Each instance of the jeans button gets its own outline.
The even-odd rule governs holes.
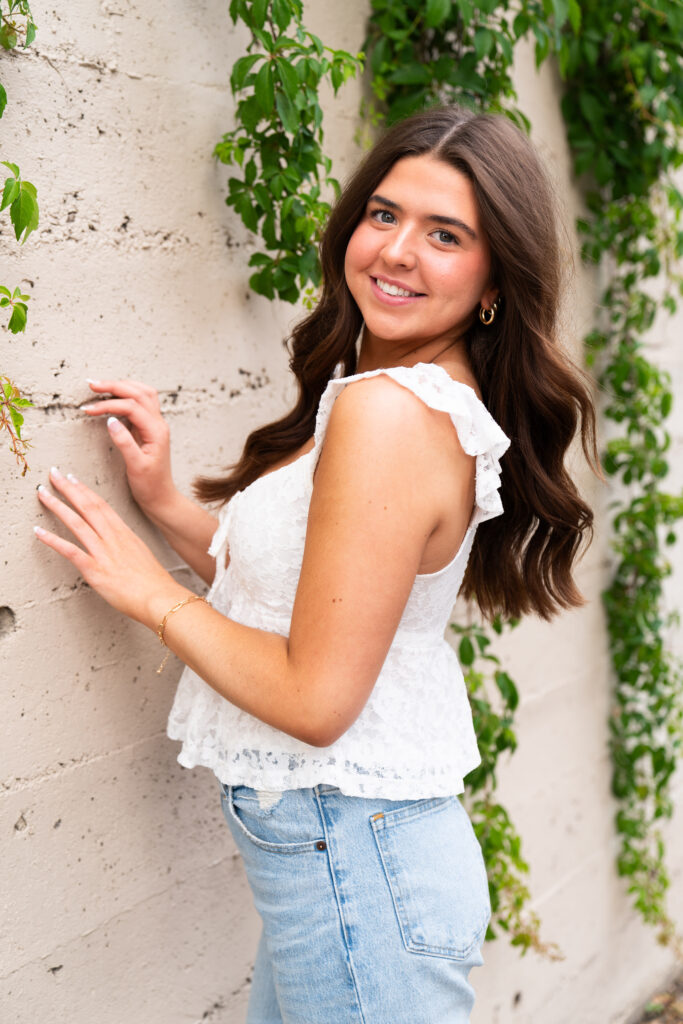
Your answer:
[[[326,850],[327,846],[326,842],[323,840],[316,842],[316,848],[321,851],[322,851]]]

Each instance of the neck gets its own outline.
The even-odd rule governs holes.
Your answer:
[[[366,372],[387,367],[400,366],[410,367],[422,362],[427,363],[440,363],[441,359],[449,361],[456,359],[457,361],[466,360],[464,339],[460,337],[449,340],[442,337],[434,340],[422,342],[417,346],[411,346],[410,341],[398,345],[376,337],[364,327],[362,333],[357,368],[357,372]]]

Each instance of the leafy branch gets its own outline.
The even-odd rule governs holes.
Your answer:
[[[24,33],[24,49],[30,45],[35,37],[37,27],[33,18],[28,0],[7,0],[0,4],[0,46],[6,50],[13,50],[19,43],[20,33]],[[2,9],[7,7],[7,13]]]
[[[460,637],[458,651],[468,691],[482,764],[467,775],[468,809],[487,866],[492,913],[486,939],[496,939],[494,923],[510,936],[511,945],[520,947],[523,956],[530,948],[552,960],[564,959],[556,943],[544,943],[540,937],[540,918],[526,908],[531,893],[521,878],[530,869],[521,852],[521,839],[504,806],[495,800],[497,762],[505,751],[514,752],[518,741],[513,728],[515,711],[519,701],[518,690],[510,675],[502,668],[500,659],[490,651],[492,641],[480,625],[462,625],[453,623],[450,628]],[[513,619],[505,623],[498,617],[491,623],[494,634],[501,635],[505,627],[515,628],[520,620]]]
[[[24,418],[20,410],[33,405],[30,401],[24,397],[14,383],[6,375],[0,375],[0,430],[6,430],[10,437],[10,449],[14,455],[18,464],[22,467],[22,477],[26,474],[29,468],[26,458],[26,452],[30,446],[30,442],[21,435]]]
[[[292,304],[308,286],[308,298],[320,282],[317,242],[331,206],[322,196],[324,186],[337,194],[340,186],[331,174],[331,161],[323,152],[322,110],[317,99],[321,82],[329,80],[335,95],[342,84],[359,71],[362,57],[329,48],[303,26],[301,0],[232,0],[229,12],[234,23],[241,20],[252,32],[246,55],[236,61],[230,78],[233,94],[239,97],[235,117],[237,126],[216,145],[214,155],[224,164],[236,164],[242,175],[229,178],[227,201],[250,231],[259,235],[265,251],[253,252],[248,265],[258,269],[249,277],[252,290],[272,300],[276,295]]]
[[[0,212],[7,207],[17,240],[23,245],[31,233],[37,228],[39,221],[39,211],[36,187],[30,182],[22,180],[19,168],[16,164],[6,161],[1,161],[13,174],[6,178],[0,202]],[[22,470],[22,477],[28,471],[26,452],[31,445],[21,434],[24,418],[20,410],[32,405],[8,376],[0,373],[0,431],[6,430],[10,438],[10,448]],[[0,0],[0,46],[7,51],[15,49],[23,32],[25,50],[33,41],[37,29],[27,0]],[[17,287],[12,291],[6,286],[0,285],[0,308],[7,308],[11,310],[7,328],[13,335],[25,331],[27,320],[27,303],[30,297]],[[6,89],[0,83],[0,119],[3,115],[8,101]]]
[[[562,37],[558,57],[566,88],[563,107],[577,175],[583,175],[588,215],[579,222],[585,260],[605,263],[611,279],[603,295],[598,324],[586,339],[587,363],[595,367],[605,398],[604,416],[615,425],[615,434],[608,442],[603,457],[604,468],[615,483],[612,550],[614,554],[613,580],[603,594],[615,680],[613,706],[609,722],[613,793],[618,803],[614,821],[621,841],[616,869],[626,880],[636,908],[646,922],[658,928],[658,940],[683,955],[680,937],[665,905],[669,881],[660,824],[674,813],[669,787],[683,743],[683,664],[671,653],[669,637],[679,622],[678,611],[667,611],[662,584],[672,571],[666,549],[676,541],[675,525],[683,518],[683,496],[663,491],[671,439],[665,424],[674,406],[670,375],[646,357],[647,339],[659,310],[675,313],[683,287],[678,267],[683,256],[683,198],[673,175],[683,163],[683,7],[673,0],[659,0],[658,9],[644,3],[634,6],[618,0],[607,0],[599,5],[584,5],[581,39]],[[656,277],[665,288],[657,300],[647,283]]]
[[[0,204],[0,211],[9,208],[11,221],[15,231],[16,240],[24,244],[31,233],[37,228],[39,221],[39,211],[36,188],[32,183],[22,180],[19,168],[16,164],[5,161],[0,162],[11,170],[13,176],[6,179]]]

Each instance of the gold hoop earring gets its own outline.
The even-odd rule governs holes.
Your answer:
[[[497,311],[498,311],[499,299],[497,298],[490,308],[480,307],[479,314],[480,321],[487,326],[491,325],[494,321]]]

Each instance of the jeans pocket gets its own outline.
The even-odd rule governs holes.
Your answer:
[[[297,816],[288,805],[288,794],[284,793],[282,798],[273,806],[265,808],[261,805],[255,791],[245,786],[232,786],[221,783],[221,797],[224,814],[237,842],[240,835],[262,850],[283,854],[293,854],[309,852],[318,849],[321,837],[302,840],[301,829],[297,827]]]
[[[467,812],[458,799],[454,796],[417,801],[407,806],[372,816],[370,820],[394,906],[405,948],[410,952],[459,960],[467,958],[483,940],[491,914],[491,908],[487,875],[481,849]]]

